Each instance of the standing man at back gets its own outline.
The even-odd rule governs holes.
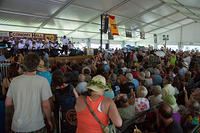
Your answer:
[[[48,83],[47,79],[44,78],[35,74],[40,61],[40,59],[38,55],[31,53],[27,55],[26,55],[24,59],[24,66],[26,70],[24,74],[13,79],[8,90],[6,101],[6,107],[11,106],[9,105],[14,105],[14,115],[12,121],[12,126],[11,130],[15,133],[18,132],[45,133],[47,132],[45,126],[44,118],[43,113],[43,111],[45,115],[48,123],[51,129],[53,128],[51,120],[51,109],[49,99],[52,95],[52,94],[49,83]]]
[[[63,44],[62,52],[66,51],[65,52],[66,56],[69,48],[68,47],[68,45],[69,41],[66,37],[65,35],[63,39],[61,39],[61,40]]]

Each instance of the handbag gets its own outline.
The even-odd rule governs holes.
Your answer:
[[[114,124],[106,126],[105,126],[101,123],[99,119],[92,110],[88,104],[86,100],[86,97],[84,97],[84,101],[87,106],[89,110],[93,116],[97,121],[100,125],[104,132],[105,133],[116,133],[116,130]]]

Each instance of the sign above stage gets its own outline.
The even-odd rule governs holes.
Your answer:
[[[6,31],[0,31],[0,40],[4,38],[7,39],[9,38],[7,37],[12,37],[18,40],[23,38],[26,37],[27,39],[38,40],[46,40],[47,38],[52,40],[54,42],[56,39],[57,41],[57,34],[47,34],[41,33],[25,32],[18,32],[12,31],[14,32],[10,31],[12,32]]]
[[[9,32],[0,31],[0,37],[9,37]]]

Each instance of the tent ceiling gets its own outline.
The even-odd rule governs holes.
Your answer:
[[[68,37],[81,38],[88,38],[99,39],[100,18],[100,14],[104,12],[116,16],[116,20],[119,27],[120,37],[114,37],[118,40],[131,40],[133,41],[138,40],[140,31],[145,32],[148,37],[154,36],[151,34],[158,34],[196,21],[200,21],[200,0],[0,0],[0,29],[7,31],[23,31],[49,33],[54,33],[60,35],[58,36],[67,35]],[[133,38],[125,38],[125,29],[132,30],[133,34]],[[107,39],[107,35],[104,35],[103,39]]]

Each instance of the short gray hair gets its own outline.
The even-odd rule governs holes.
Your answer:
[[[126,77],[128,80],[132,80],[133,79],[133,75],[131,73],[127,73],[126,76]]]

